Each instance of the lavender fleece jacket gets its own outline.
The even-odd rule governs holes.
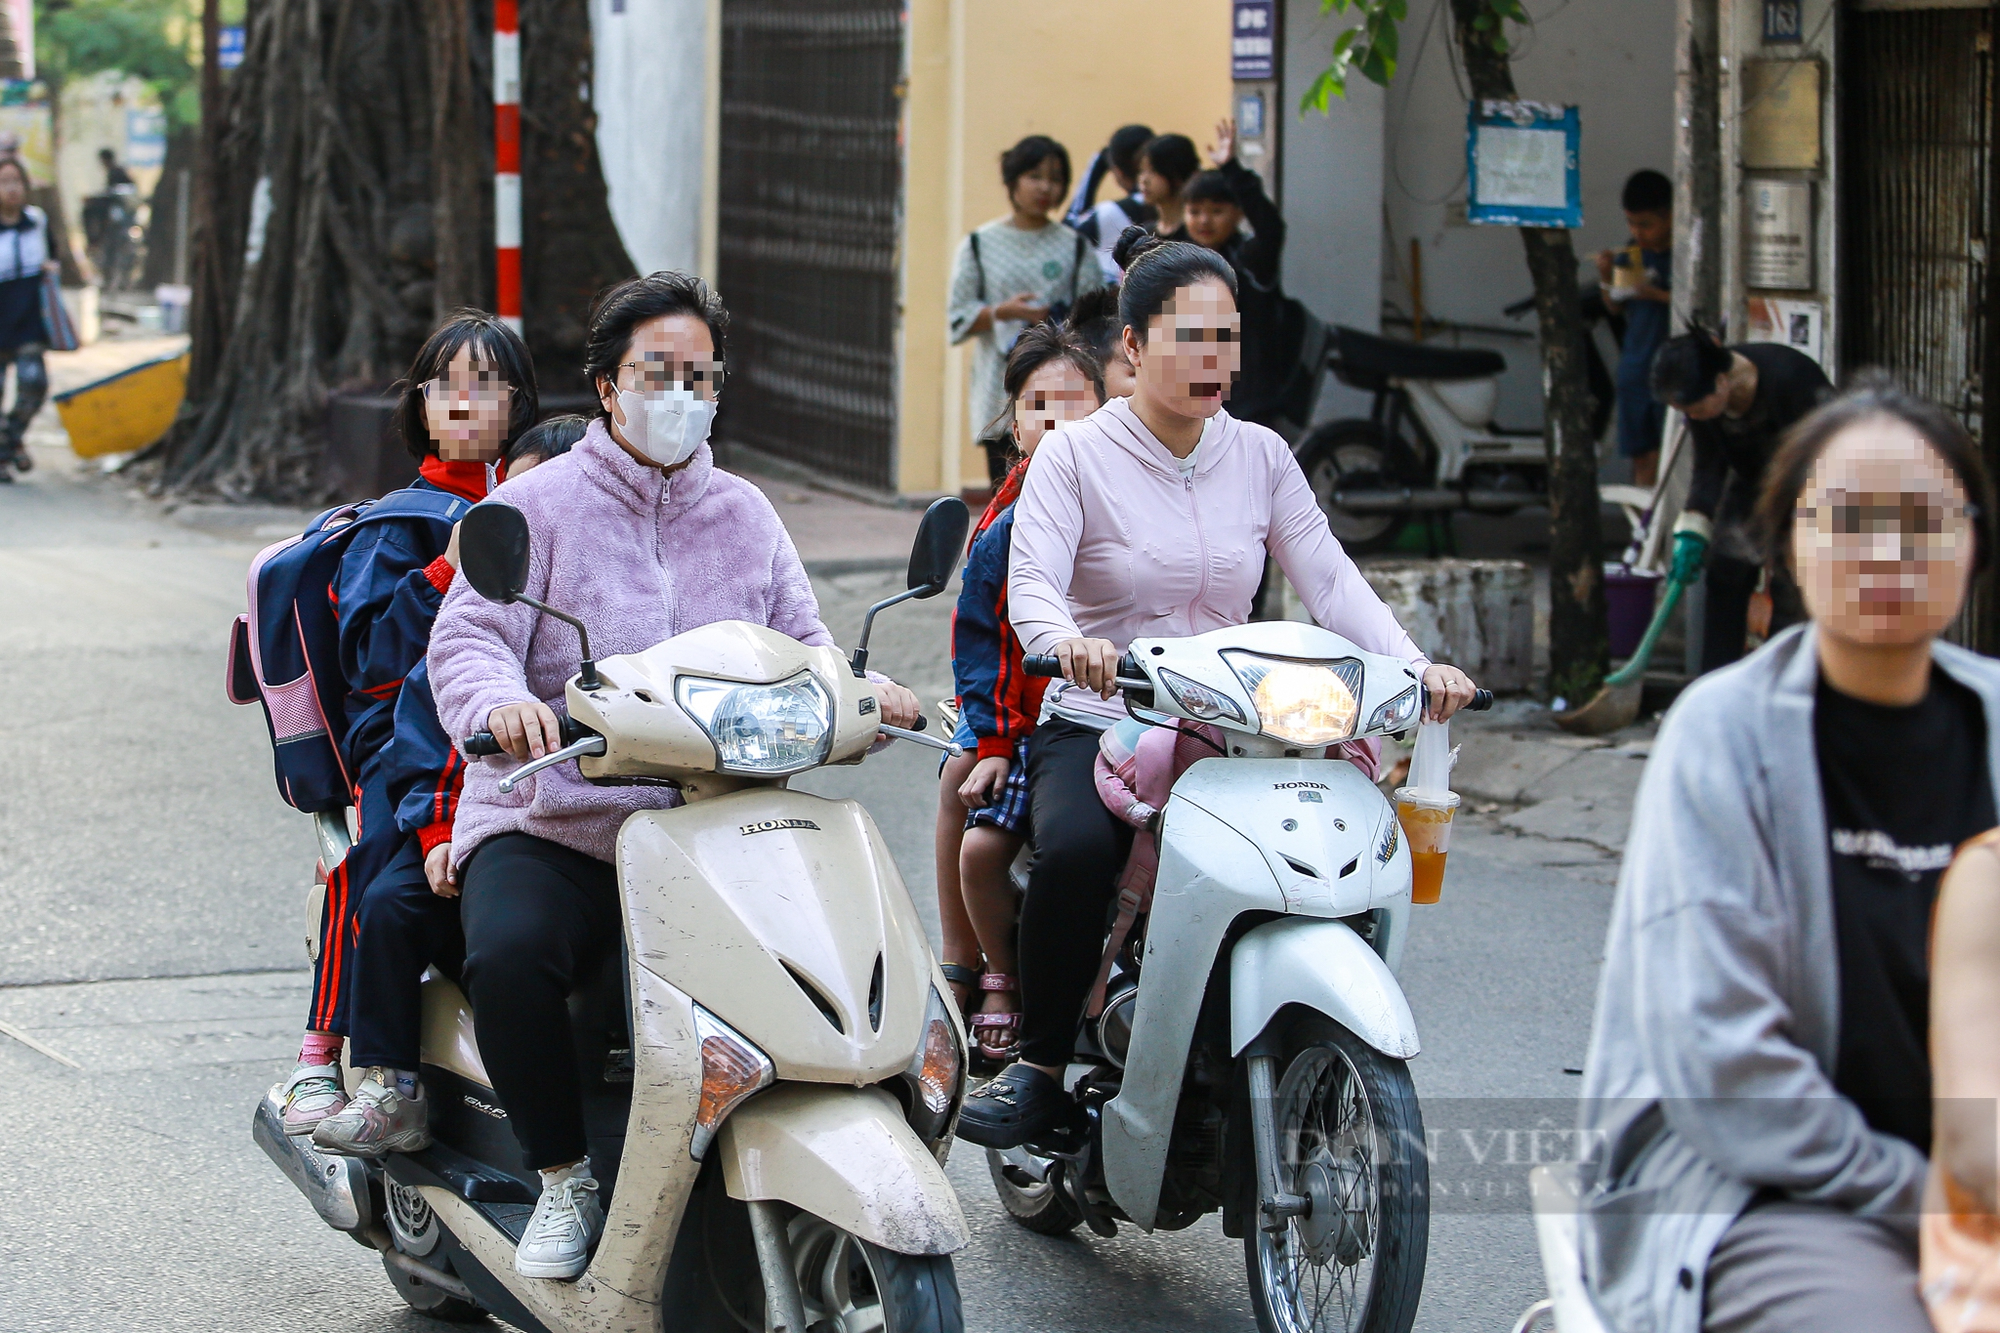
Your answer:
[[[516,506],[528,520],[532,543],[526,593],[583,620],[598,658],[641,651],[677,634],[719,621],[740,620],[766,625],[811,646],[833,646],[797,551],[768,500],[752,484],[715,468],[707,443],[671,480],[622,451],[599,419],[571,452],[499,487],[491,497]],[[457,578],[437,615],[427,656],[440,719],[454,741],[485,728],[492,709],[536,699],[565,712],[564,686],[579,664],[577,636],[571,626],[526,606],[489,603]],[[661,787],[594,787],[570,763],[547,769],[503,797],[497,783],[516,762],[503,756],[470,763],[454,829],[453,863],[462,864],[483,841],[507,832],[526,832],[609,862],[619,825],[633,811],[678,805],[678,793]]]

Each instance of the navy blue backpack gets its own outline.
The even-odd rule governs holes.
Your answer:
[[[423,518],[436,524],[436,545],[443,549],[452,526],[471,505],[443,491],[403,489],[377,500],[336,507],[316,517],[301,535],[266,547],[250,564],[247,581],[248,610],[232,626],[228,656],[226,691],[232,703],[262,703],[273,747],[276,781],[284,801],[307,814],[342,809],[354,803],[354,777],[343,749],[348,689],[340,662],[338,625],[330,593],[342,555],[355,534],[370,523],[389,518]]]

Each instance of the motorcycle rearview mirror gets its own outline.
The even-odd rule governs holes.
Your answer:
[[[963,550],[970,523],[970,512],[962,499],[948,495],[933,502],[926,511],[914,539],[907,573],[906,590],[873,604],[866,612],[858,646],[852,654],[851,667],[857,677],[865,674],[873,620],[879,611],[904,601],[934,597],[948,586]]]
[[[478,595],[492,602],[511,603],[518,599],[526,586],[529,570],[529,529],[524,515],[517,509],[500,501],[476,504],[461,521],[459,529],[460,569]]]
[[[947,496],[932,503],[926,512],[914,540],[908,570],[906,587],[914,597],[922,599],[937,595],[948,585],[963,549],[970,524],[969,509],[959,497]]]
[[[481,598],[505,604],[521,603],[572,625],[579,636],[581,660],[578,685],[587,692],[601,687],[585,627],[579,619],[524,594],[530,567],[530,538],[527,520],[518,509],[501,501],[487,501],[473,506],[460,522],[458,533],[461,572]]]

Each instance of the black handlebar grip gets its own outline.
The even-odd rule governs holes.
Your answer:
[[[927,716],[920,712],[912,725],[911,730],[918,732],[924,732],[927,728]]]
[[[491,731],[480,731],[466,737],[461,746],[463,753],[469,757],[477,757],[498,755],[504,752]]]
[[[1035,677],[1058,678],[1062,676],[1062,670],[1059,658],[1051,654],[1028,654],[1023,657],[1023,670],[1028,676]]]
[[[1487,711],[1493,707],[1495,700],[1493,693],[1489,690],[1481,689],[1476,689],[1472,699],[1466,706],[1470,711]]]

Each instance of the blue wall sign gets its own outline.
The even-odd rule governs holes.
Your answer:
[[[1571,228],[1582,226],[1579,162],[1580,119],[1577,107],[1534,102],[1475,101],[1469,106],[1467,132],[1468,220],[1474,224]]]
[[[1277,27],[1275,0],[1233,0],[1232,35],[1232,77],[1237,80],[1267,80],[1276,78],[1275,42]]]
[[[1763,0],[1763,22],[1762,41],[1767,44],[1802,44],[1802,0]]]
[[[245,29],[240,26],[226,26],[219,29],[218,52],[218,67],[224,71],[239,68],[244,61],[245,43]]]

